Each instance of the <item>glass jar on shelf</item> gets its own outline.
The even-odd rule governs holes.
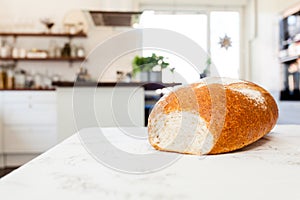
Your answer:
[[[14,76],[14,88],[18,89],[22,89],[25,88],[26,82],[26,74],[24,70],[16,70]]]
[[[43,84],[43,75],[41,73],[37,72],[38,73],[35,73],[33,77],[34,77],[34,88],[37,89],[43,89],[44,85]]]
[[[56,46],[55,51],[55,56],[56,58],[60,58],[61,56],[61,48],[58,46]]]
[[[25,75],[25,88],[33,88],[34,84],[34,75],[33,77],[34,72],[32,71],[29,73],[25,73],[26,77]]]
[[[85,50],[83,46],[84,45],[79,45],[77,48],[77,57],[82,58],[86,57],[85,56]]]
[[[47,89],[52,88],[52,79],[51,75],[48,71],[47,69],[46,72],[43,77],[43,88]]]
[[[17,47],[13,47],[12,50],[12,57],[15,58],[19,58],[19,49]]]
[[[11,48],[7,41],[4,39],[1,41],[0,52],[0,57],[5,58],[10,57],[11,55]]]
[[[71,56],[72,58],[76,58],[77,56],[77,46],[74,44],[72,44],[71,47]]]
[[[49,43],[48,51],[48,55],[51,59],[52,58],[56,57],[56,51],[57,45],[55,40],[51,40]]]

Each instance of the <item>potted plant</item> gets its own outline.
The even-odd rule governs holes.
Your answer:
[[[137,56],[133,59],[132,66],[133,67],[132,74],[134,78],[139,72],[141,75],[141,81],[150,82],[162,82],[162,70],[168,67],[170,63],[165,62],[164,57],[162,56],[158,56],[154,53],[153,52],[152,56],[148,57]],[[174,69],[170,69],[173,70],[174,72]]]
[[[211,76],[210,75],[210,69],[211,63],[212,65],[211,59],[209,56],[206,61],[206,66],[204,70],[203,69],[203,73],[200,74],[200,79],[203,78]]]

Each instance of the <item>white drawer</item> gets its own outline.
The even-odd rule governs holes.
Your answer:
[[[26,103],[19,104],[15,103],[17,104],[4,104],[3,110],[3,114],[2,119],[3,119],[3,123],[7,125],[11,124],[12,125],[30,125],[35,124],[39,125],[56,124],[56,104],[33,104],[29,103],[25,104]]]
[[[18,127],[6,126],[4,129],[4,152],[7,153],[38,153],[43,152],[56,144],[56,128],[53,126],[44,126],[26,127],[28,126]]]
[[[3,102],[6,103],[25,103],[29,102],[36,103],[55,103],[56,101],[56,92],[54,91],[11,91],[5,91],[3,97]]]

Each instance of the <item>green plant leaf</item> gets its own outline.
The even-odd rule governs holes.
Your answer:
[[[154,53],[151,53],[153,54],[149,57],[147,57],[135,56],[132,62],[132,73],[133,77],[135,77],[137,73],[144,71],[152,71],[154,67],[158,66],[162,69],[164,69],[168,67],[169,65],[169,63],[165,62],[163,56],[158,56]]]

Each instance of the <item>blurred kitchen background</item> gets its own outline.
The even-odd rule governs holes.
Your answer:
[[[33,0],[28,1],[14,0],[10,1],[2,0],[0,10],[0,27],[1,33],[40,33],[48,31],[44,23],[48,21],[54,24],[51,29],[51,33],[67,33],[75,36],[47,37],[39,36],[25,37],[14,35],[13,37],[1,35],[1,58],[10,57],[16,58],[17,71],[23,70],[33,75],[37,73],[50,76],[56,76],[55,79],[73,81],[80,68],[81,60],[94,48],[99,44],[117,33],[139,27],[149,27],[170,29],[184,34],[195,41],[206,51],[210,53],[213,61],[217,68],[220,75],[250,80],[258,83],[270,90],[277,91],[282,87],[280,65],[278,61],[279,39],[279,20],[285,10],[294,5],[298,1],[283,1],[277,0],[273,5],[271,0],[256,1],[252,0],[239,0],[227,2],[221,0],[207,1],[203,0],[199,1],[188,0],[190,1],[169,0],[165,1],[147,0],[119,0],[111,1],[107,0],[71,1],[47,1],[40,2]],[[119,11],[132,12],[141,12],[140,20],[134,22],[119,26],[118,16],[106,15],[107,24],[95,24],[89,11]],[[115,63],[110,72],[105,74],[104,81],[116,81],[116,71],[130,71],[133,54]],[[226,50],[220,47],[219,40],[227,34],[230,38],[233,45]],[[25,57],[54,58],[46,62],[23,61]],[[59,61],[59,57],[72,57],[67,62]],[[93,74],[93,68],[100,68],[96,65],[89,68],[90,74]],[[193,75],[188,78],[198,79],[198,75]],[[182,72],[179,66],[174,66],[177,71]]]
[[[243,79],[255,82],[270,91],[276,99],[280,108],[280,118],[278,123],[300,124],[299,62],[300,48],[300,0],[233,0],[229,1],[221,0],[62,0],[25,0],[1,0],[0,7],[0,168],[20,166],[77,131],[81,128],[98,125],[105,126],[146,126],[149,113],[161,95],[177,85],[195,82],[206,76],[218,76]],[[158,50],[141,50],[128,53],[111,62],[110,66],[99,65],[100,55],[93,54],[98,46],[112,37],[123,32],[142,28],[160,28],[175,31],[191,39],[203,49],[199,54],[200,63],[196,71],[186,59],[171,53]],[[76,80],[78,88],[75,96],[78,100],[74,101],[73,87]],[[95,109],[96,119],[90,119],[89,114]],[[89,98],[92,90],[96,94],[92,103]],[[113,57],[117,56],[114,51],[106,52]],[[98,78],[99,69],[105,72]],[[96,102],[95,107],[88,107]],[[150,70],[144,70],[146,65]],[[158,65],[160,70],[154,70]],[[74,111],[74,104],[78,110]]]

